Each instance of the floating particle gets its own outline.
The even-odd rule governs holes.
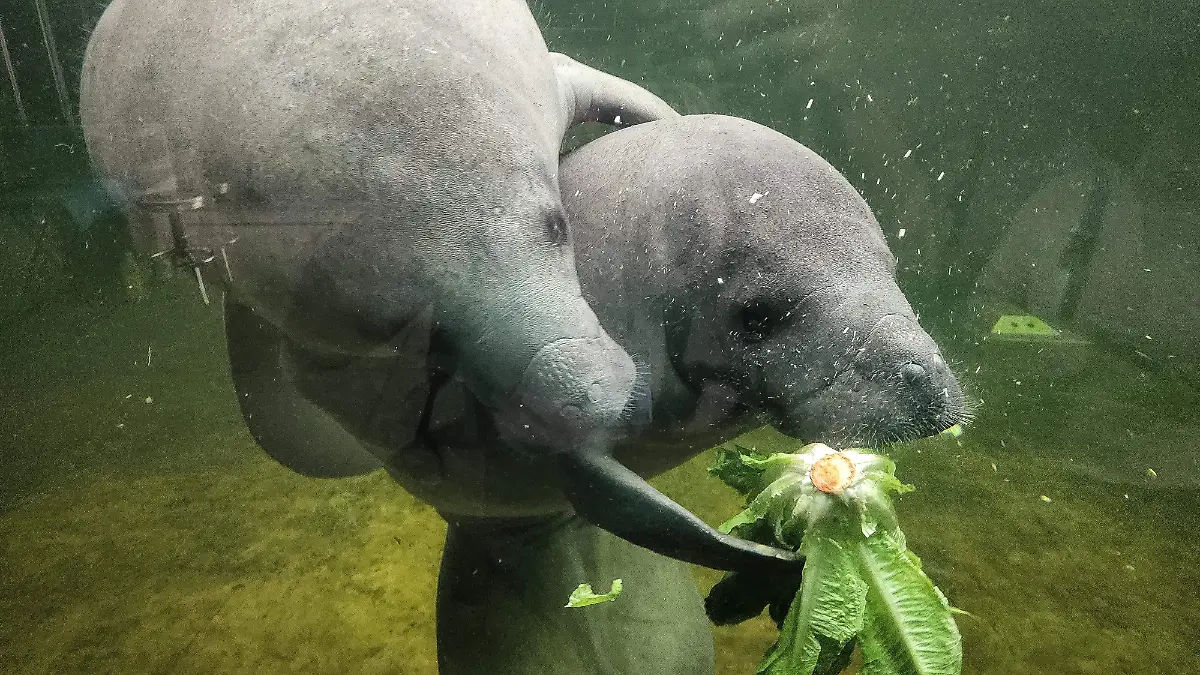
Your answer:
[[[940,182],[943,178],[945,174],[944,170],[943,172],[939,173],[939,174],[936,180]]]
[[[912,150],[910,149],[906,151],[903,158],[907,158],[911,156],[912,152]]]
[[[1157,477],[1157,474],[1153,468],[1147,468],[1146,470],[1146,474],[1148,477],[1155,478]]]
[[[807,103],[806,107],[806,111],[807,109],[811,109],[812,105],[813,105],[814,99],[810,98]]]
[[[148,396],[144,399],[144,404],[151,404],[154,402],[153,401],[152,397]]]
[[[903,238],[904,237],[906,233],[906,229],[904,228],[900,228],[897,234],[898,239],[899,238]]]
[[[1044,502],[1049,503],[1053,501],[1050,497],[1045,495],[1040,495],[1040,500]]]
[[[749,203],[754,204],[765,195],[755,192],[749,199]]]
[[[621,124],[621,116],[617,114],[614,118],[614,123],[618,125]]]

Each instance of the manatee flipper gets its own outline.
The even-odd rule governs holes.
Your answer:
[[[456,522],[451,516],[439,577],[437,599],[437,640],[440,675],[711,675],[714,671],[713,635],[696,585],[686,565],[636,546],[567,514],[533,519],[485,519]],[[576,608],[564,607],[572,591],[581,583],[589,583],[598,594],[608,592],[613,579],[623,579],[623,591],[611,602]]]
[[[328,414],[301,395],[283,367],[281,359],[285,338],[277,329],[247,306],[227,297],[225,304],[225,327],[232,376],[243,417],[253,437],[272,459],[305,476],[333,478],[362,475],[380,468],[383,463],[368,452]]]
[[[660,119],[678,117],[679,113],[661,99],[638,85],[620,78],[589,67],[559,53],[552,53],[551,57],[568,121],[566,127],[585,122],[602,122],[624,126],[632,125]]]
[[[606,453],[595,450],[563,453],[560,458],[564,481],[564,492],[580,517],[632,543],[673,558],[715,569],[778,574],[788,574],[800,569],[803,560],[794,553],[755,543],[718,531],[653,487],[640,476]]]

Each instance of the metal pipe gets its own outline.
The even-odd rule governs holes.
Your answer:
[[[74,125],[74,117],[70,100],[66,86],[62,66],[57,53],[56,43],[53,36],[47,8],[44,0],[34,0],[38,20],[50,65],[64,120],[68,124]]]
[[[19,119],[23,125],[28,126],[30,123],[24,107],[17,80],[15,69],[4,33],[2,24],[0,24],[0,54],[2,54],[8,77],[11,85]]]

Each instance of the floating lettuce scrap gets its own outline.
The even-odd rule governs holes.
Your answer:
[[[623,584],[622,579],[615,579],[612,583],[609,593],[599,594],[595,593],[590,584],[580,584],[571,594],[565,607],[570,608],[584,607],[611,601],[615,599],[621,592],[623,588]]]
[[[798,551],[806,557],[801,586],[781,626],[779,638],[764,657],[756,672],[767,675],[834,675],[843,664],[839,656],[855,641],[864,659],[861,675],[960,675],[962,662],[961,641],[948,601],[921,570],[919,559],[907,550],[888,495],[913,490],[894,477],[895,465],[888,457],[851,449],[838,451],[817,442],[792,453],[758,454],[739,447],[722,447],[710,472],[748,498],[748,508],[721,526],[722,531]]]

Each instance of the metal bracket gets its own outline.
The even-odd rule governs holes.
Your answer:
[[[206,206],[208,199],[203,195],[185,199],[167,199],[144,197],[137,199],[136,203],[139,208],[150,213],[165,213],[170,227],[172,242],[172,248],[152,254],[150,258],[168,257],[175,267],[192,270],[196,280],[201,297],[205,305],[210,305],[210,300],[201,271],[201,266],[211,263],[216,258],[216,254],[211,248],[190,246],[184,231],[182,213],[198,210]],[[231,276],[227,259],[225,259],[225,271]]]

